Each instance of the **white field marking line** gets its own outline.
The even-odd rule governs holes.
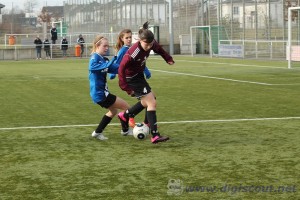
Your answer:
[[[151,71],[155,71],[160,72],[173,74],[182,75],[192,76],[205,78],[221,80],[228,81],[244,83],[247,83],[261,85],[266,85],[271,86],[275,84],[273,84],[260,82],[256,82],[248,81],[239,80],[224,78],[210,76],[198,75],[185,73],[177,72],[172,72],[168,71],[158,70],[151,69]]]
[[[198,61],[184,60],[180,60],[176,59],[175,61],[177,62],[178,61],[184,62],[199,63],[212,64],[225,65],[229,66],[227,65],[237,66],[250,67],[267,68],[283,69],[286,70],[284,69],[292,70],[285,67],[278,67],[270,66],[256,65],[240,64],[229,63],[215,62]],[[159,60],[159,58],[158,58],[152,58],[150,59]],[[296,68],[291,68],[294,69]]]
[[[283,69],[289,69],[286,67],[287,68],[279,67],[270,66],[256,65],[242,64],[226,63],[218,62],[220,63],[216,62],[212,62],[196,61],[181,60],[177,60],[175,61],[190,62],[196,62],[208,64],[212,64],[225,65],[237,66],[250,67],[268,68]]]
[[[158,124],[175,124],[194,123],[206,123],[225,122],[234,122],[253,121],[265,121],[270,120],[268,121],[277,120],[296,120],[300,119],[300,117],[284,117],[280,118],[257,118],[233,119],[229,119],[209,120],[203,120],[183,121],[178,121],[162,122],[158,122]],[[46,126],[18,127],[4,128],[0,128],[0,132],[2,130],[13,130],[32,129],[42,129],[61,128],[65,128],[84,127],[96,126],[99,124],[87,124],[85,125],[71,125],[51,126]],[[111,123],[110,126],[120,126],[120,124],[118,123]]]

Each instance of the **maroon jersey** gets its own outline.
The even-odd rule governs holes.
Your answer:
[[[172,57],[155,41],[154,41],[153,45],[150,50],[146,51],[141,47],[140,42],[138,42],[132,45],[126,53],[123,58],[121,62],[118,70],[119,84],[120,88],[125,91],[129,94],[133,91],[132,90],[128,85],[126,81],[126,78],[130,78],[134,77],[138,74],[143,72],[145,68],[147,58],[148,58],[151,51],[152,50],[157,54],[161,55],[166,62],[174,62]]]

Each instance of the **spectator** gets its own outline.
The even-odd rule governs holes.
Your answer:
[[[68,42],[66,38],[67,37],[63,37],[62,41],[61,42],[61,49],[63,53],[63,57],[66,57],[67,56]]]
[[[43,43],[39,37],[40,36],[37,36],[34,41],[34,43],[36,46],[36,54],[37,58],[35,59],[41,59],[41,53],[42,45]]]
[[[85,42],[83,36],[80,34],[77,40],[77,44],[81,46],[81,51],[80,56],[81,58],[84,52],[84,44]]]
[[[49,38],[45,38],[45,40],[43,42],[44,46],[44,50],[46,54],[46,59],[51,59],[50,52],[50,43],[48,39]]]
[[[57,39],[57,30],[55,26],[56,25],[53,25],[50,31],[51,32],[51,36],[52,44],[55,44]]]

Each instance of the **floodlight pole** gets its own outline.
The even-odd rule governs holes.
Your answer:
[[[288,50],[287,54],[288,52],[288,67],[290,70],[291,66],[291,41],[292,36],[291,33],[291,17],[292,7],[291,7],[289,8],[288,9],[288,41],[287,46]]]
[[[173,27],[173,0],[169,0],[169,39],[170,37],[169,47],[170,55],[173,55],[174,53],[174,42]]]
[[[191,52],[191,56],[194,56],[193,49],[193,39],[192,41],[193,37],[192,30],[193,27],[190,27],[190,38],[191,48],[190,46]]]

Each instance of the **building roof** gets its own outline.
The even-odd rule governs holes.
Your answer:
[[[62,6],[45,6],[42,8],[42,12],[44,13],[46,12],[50,14],[51,16],[56,17],[64,17],[64,7]]]

